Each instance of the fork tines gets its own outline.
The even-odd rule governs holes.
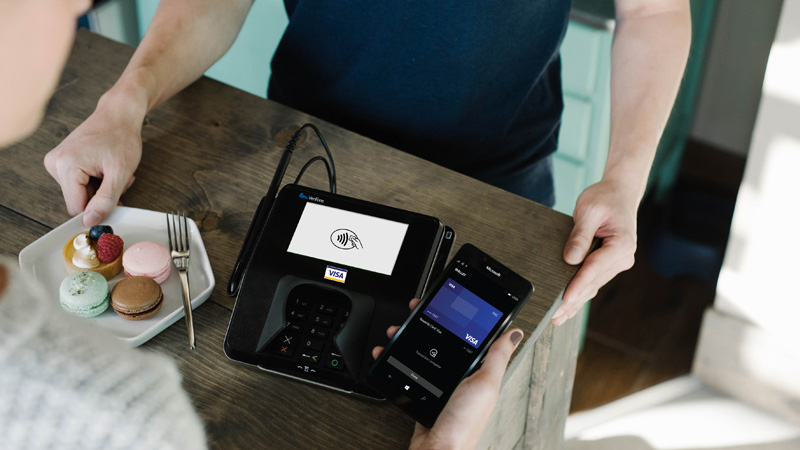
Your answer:
[[[188,225],[185,210],[180,213],[167,213],[167,225],[170,249],[170,251],[185,252],[189,252],[189,244]],[[170,224],[170,216],[173,222]]]

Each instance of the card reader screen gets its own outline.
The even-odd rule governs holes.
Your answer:
[[[293,235],[287,252],[387,275],[391,275],[408,229],[408,224],[393,221],[322,205],[308,201],[305,206]]]

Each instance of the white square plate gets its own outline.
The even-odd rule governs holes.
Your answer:
[[[66,241],[76,234],[88,229],[82,225],[81,214],[54,229],[29,245],[19,253],[21,270],[44,287],[46,293],[51,296],[53,308],[61,308],[59,300],[59,288],[62,281],[67,275],[63,262],[62,249]],[[182,296],[177,269],[171,264],[172,269],[169,278],[161,285],[164,295],[163,306],[154,317],[139,321],[128,321],[117,315],[111,307],[97,317],[85,319],[109,330],[132,347],[141,345],[184,316]],[[157,242],[169,248],[165,213],[148,210],[118,206],[101,224],[110,225],[123,240],[125,249],[138,242],[148,240]],[[209,260],[198,229],[194,221],[189,220],[190,251],[189,280],[192,310],[202,304],[210,295],[215,283]],[[111,289],[126,276],[123,272],[108,282]]]

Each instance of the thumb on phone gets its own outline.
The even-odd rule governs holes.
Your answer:
[[[496,340],[488,350],[482,366],[474,375],[479,374],[485,377],[498,391],[511,356],[522,339],[524,334],[520,329],[515,328],[507,331]]]

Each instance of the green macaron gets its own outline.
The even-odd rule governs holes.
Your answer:
[[[102,313],[108,308],[109,302],[109,289],[107,281],[101,274],[91,271],[81,271],[69,275],[62,281],[59,291],[61,306],[67,311],[81,317],[94,317]]]

